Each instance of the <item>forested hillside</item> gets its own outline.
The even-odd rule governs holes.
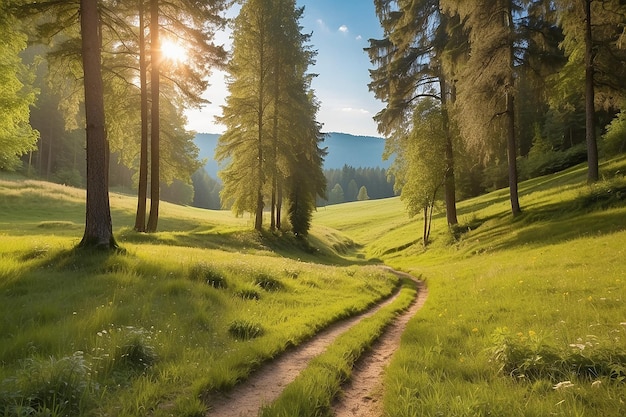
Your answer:
[[[275,8],[250,0],[229,12],[230,1],[216,0],[204,3],[147,1],[134,4],[104,0],[90,22],[78,22],[78,3],[13,0],[2,3],[3,65],[3,103],[13,103],[2,112],[2,170],[17,170],[29,176],[81,187],[100,182],[96,194],[105,213],[109,186],[138,196],[137,230],[157,229],[159,199],[205,207],[228,207],[260,216],[262,208],[271,211],[271,229],[295,198],[306,206],[304,217],[317,205],[400,194],[408,214],[429,217],[436,206],[445,206],[449,225],[457,224],[455,202],[507,186],[514,217],[523,210],[519,203],[519,181],[557,171],[587,160],[590,182],[598,181],[598,160],[624,151],[624,33],[624,2],[481,0],[464,3],[436,0],[416,4],[383,0],[373,0],[383,34],[365,49],[372,66],[369,90],[385,107],[373,117],[384,140],[341,133],[323,134],[316,118],[320,105],[310,82],[316,76],[309,71],[318,51],[298,24],[306,12],[291,1]],[[207,104],[204,95],[212,69],[223,68],[229,73],[229,98],[218,121],[228,129],[220,138],[204,136],[199,141],[186,127],[185,110]],[[212,42],[228,23],[235,41],[230,52]],[[85,36],[94,21],[104,30],[94,39]],[[87,123],[87,112],[95,111],[97,123]],[[265,17],[256,23],[235,14]],[[85,127],[94,128],[95,141],[87,138]],[[218,179],[215,148],[223,166]],[[93,81],[98,89],[83,85],[84,79]],[[99,53],[88,57],[83,49]],[[85,160],[98,167],[90,170]],[[302,204],[291,207],[299,213]]]
[[[326,190],[326,198],[317,198],[317,206],[369,199],[376,199],[394,196],[394,178],[387,173],[392,161],[383,159],[385,143],[381,138],[362,136],[356,136],[344,133],[332,132],[324,134],[322,145],[328,152],[324,159],[323,167],[327,183]],[[219,166],[214,156],[219,135],[201,133],[196,135],[195,142],[199,149],[199,156],[205,165],[193,174],[192,178],[194,189],[192,205],[198,207],[216,209],[221,207],[219,195],[221,188],[221,183],[219,179]],[[361,187],[366,187],[359,197]]]

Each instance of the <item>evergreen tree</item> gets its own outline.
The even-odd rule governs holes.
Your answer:
[[[108,145],[105,128],[104,93],[101,69],[101,39],[98,32],[100,25],[100,20],[97,2],[89,0],[80,0],[81,11],[80,15],[84,80],[86,133],[87,141],[87,188],[85,232],[79,246],[84,247],[113,248],[117,246],[113,236],[108,189]]]
[[[463,51],[462,47],[464,39],[458,29],[459,25],[458,18],[453,18],[443,13],[439,0],[405,1],[375,0],[375,6],[386,37],[381,40],[370,40],[370,47],[366,49],[377,68],[371,72],[373,80],[369,86],[379,99],[386,103],[386,107],[375,116],[380,132],[391,138],[397,138],[401,135],[416,103],[420,98],[434,97],[442,102],[441,110],[445,121],[443,132],[447,140],[447,151],[445,156],[448,166],[445,186],[447,219],[449,224],[457,224],[454,166],[454,132],[449,121],[448,103],[454,101],[455,95],[454,85],[448,82],[456,78],[456,62]]]
[[[521,213],[518,191],[517,156],[517,141],[515,123],[515,96],[517,92],[516,77],[516,48],[524,44],[517,35],[516,27],[513,17],[522,13],[513,0],[478,0],[470,2],[459,2],[455,0],[442,0],[442,4],[449,13],[459,16],[469,34],[469,55],[459,75],[457,105],[459,109],[456,113],[463,136],[470,148],[477,150],[487,159],[503,147],[500,139],[503,135],[506,139],[504,147],[507,159],[511,208],[513,215]]]
[[[307,235],[312,211],[315,207],[315,197],[325,192],[325,179],[321,170],[324,153],[318,146],[322,139],[319,124],[315,121],[318,105],[310,89],[311,76],[305,73],[315,54],[304,44],[310,37],[301,34],[298,22],[304,10],[296,8],[294,0],[250,0],[243,5],[233,27],[233,54],[229,67],[229,95],[220,120],[228,127],[219,140],[216,157],[219,161],[228,161],[226,168],[219,173],[225,184],[221,194],[224,206],[231,206],[237,214],[254,213],[256,231],[262,229],[264,207],[269,200],[271,207],[271,227],[280,228],[280,209],[284,195],[289,202],[289,211],[295,234]]]
[[[367,189],[365,186],[361,186],[358,193],[357,198],[358,201],[365,201],[370,199],[368,195]]]
[[[616,0],[597,1],[587,0],[578,1],[568,0],[560,0],[556,2],[559,12],[559,19],[565,35],[564,45],[569,61],[567,67],[580,81],[576,85],[580,94],[584,95],[585,121],[585,140],[587,145],[588,181],[593,183],[599,179],[597,133],[598,116],[597,109],[601,107],[612,110],[620,107],[626,91],[626,71],[623,66],[626,61],[626,53],[623,48],[624,36],[623,26],[626,21],[626,6],[623,2]],[[561,83],[567,83],[571,78],[561,76]]]

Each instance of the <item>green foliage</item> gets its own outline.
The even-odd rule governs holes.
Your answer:
[[[438,192],[443,186],[446,167],[445,148],[445,133],[443,129],[443,116],[441,106],[434,100],[426,97],[415,106],[413,116],[413,123],[409,133],[389,139],[385,148],[396,153],[397,157],[390,170],[396,179],[395,188],[401,192],[401,198],[405,203],[409,216],[413,217],[421,213],[425,207],[432,207],[439,197]]]
[[[1,4],[0,9],[0,36],[3,40],[0,46],[0,57],[3,61],[0,65],[0,116],[0,170],[6,170],[13,171],[21,166],[20,157],[30,151],[34,150],[38,136],[38,132],[32,129],[29,123],[29,107],[34,104],[36,95],[32,87],[31,70],[22,63],[19,53],[26,48],[27,37],[21,30],[21,24],[6,8],[7,4]]]
[[[344,192],[352,181],[358,187],[366,187],[369,198],[374,199],[386,198],[395,196],[394,189],[394,177],[390,174],[388,170],[378,167],[374,168],[362,167],[354,167],[346,164],[342,169],[328,169],[323,172],[326,178],[327,188],[326,192],[327,200],[318,201],[318,205],[335,204],[351,201],[357,201],[358,197],[358,192],[352,200],[347,198]]]
[[[359,201],[363,201],[371,199],[370,198],[368,194],[367,189],[365,186],[361,186],[361,187],[357,196],[357,200]]]
[[[283,198],[288,199],[290,222],[295,234],[307,235],[311,214],[315,207],[315,197],[324,195],[326,184],[321,170],[324,152],[319,146],[322,140],[321,127],[315,120],[319,105],[310,89],[312,77],[305,73],[315,54],[307,44],[310,36],[301,34],[299,23],[303,9],[297,8],[294,1],[261,1],[253,0],[243,4],[233,26],[233,55],[228,68],[230,75],[229,92],[221,119],[228,129],[220,136],[215,157],[226,165],[219,174],[225,184],[221,192],[222,206],[229,207],[237,214],[253,213],[255,217],[254,228],[261,231],[264,209],[271,205],[271,227],[281,228],[276,214],[283,206]]]
[[[626,152],[626,114],[622,111],[620,111],[607,127],[606,133],[602,136],[601,148],[607,157],[611,157]]]
[[[549,150],[541,152],[531,152],[527,157],[520,160],[519,164],[520,178],[524,179],[528,179],[555,173],[571,167],[585,161],[587,157],[587,152],[585,144],[580,144],[563,151],[559,151]]]

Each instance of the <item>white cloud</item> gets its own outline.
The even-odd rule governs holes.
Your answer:
[[[357,35],[355,39],[358,41],[362,40],[362,36],[361,35]]]
[[[349,107],[345,107],[340,110],[343,112],[349,113],[366,114],[364,115],[369,114],[371,113],[367,110],[362,108],[358,109],[353,108]]]
[[[316,23],[321,30],[325,32],[328,32],[329,30],[328,26],[326,24],[323,19],[318,19],[317,18]]]
[[[339,31],[343,33],[348,33],[349,31],[348,27],[346,25],[342,25],[338,28],[338,32]]]

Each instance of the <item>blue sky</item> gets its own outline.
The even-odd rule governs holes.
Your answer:
[[[378,136],[375,123],[371,118],[384,106],[368,90],[370,62],[363,48],[368,46],[368,39],[382,37],[382,30],[376,16],[372,0],[297,0],[298,6],[305,6],[305,13],[300,22],[305,33],[313,33],[310,43],[318,53],[315,66],[308,71],[319,74],[312,86],[321,105],[317,120],[323,124],[323,131],[328,132],[333,131],[357,135]],[[214,117],[221,113],[221,106],[227,93],[224,84],[223,73],[217,72],[211,78],[211,86],[204,96],[213,103],[198,111],[189,111],[188,116],[190,129],[208,133],[223,133],[224,127],[215,124]],[[227,41],[227,35],[223,35],[221,42]]]

